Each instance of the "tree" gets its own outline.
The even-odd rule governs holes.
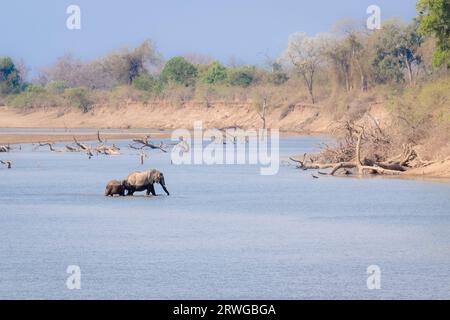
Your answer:
[[[89,62],[84,62],[70,55],[65,55],[57,60],[55,64],[43,70],[39,82],[43,85],[48,85],[53,82],[62,83],[67,87],[85,87],[91,89],[108,89],[117,84],[117,82],[103,64],[102,60],[98,60]]]
[[[322,52],[325,40],[323,36],[310,37],[306,34],[302,32],[292,34],[289,38],[288,45],[283,57],[288,60],[305,81],[312,103],[315,104],[315,99],[313,90],[315,75],[319,66],[322,62],[323,57]]]
[[[160,76],[161,80],[165,83],[171,82],[188,87],[194,85],[198,72],[196,67],[192,64],[187,61],[182,57],[174,57],[167,62],[164,67],[162,71]]]
[[[215,84],[224,82],[227,78],[227,68],[221,65],[218,61],[214,61],[208,68],[204,74],[202,78],[202,80],[206,83],[211,84]]]
[[[433,65],[437,67],[445,64],[450,69],[450,1],[446,0],[418,0],[417,5],[417,9],[420,14],[419,19],[420,23],[419,32],[423,35],[433,35],[437,40],[437,46],[433,55]]]
[[[285,83],[289,79],[288,75],[284,72],[282,63],[277,59],[272,59],[270,56],[266,55],[266,59],[265,63],[270,70],[266,75],[266,81],[273,84],[277,85],[281,85]]]
[[[409,84],[413,85],[415,80],[413,69],[417,67],[421,62],[421,58],[418,51],[423,39],[417,34],[417,24],[412,24],[408,26],[403,26],[394,22],[390,22],[385,24],[375,37],[374,48],[374,55],[372,63],[375,71],[376,79],[381,82],[395,81],[398,82],[404,80],[404,74],[406,73],[408,78]]]
[[[131,85],[136,78],[143,73],[156,66],[160,63],[160,57],[149,40],[147,40],[133,50],[125,49],[121,52],[112,54],[102,61],[103,66],[113,77],[118,83]]]
[[[358,32],[350,32],[347,37],[347,41],[351,49],[351,59],[352,69],[356,69],[358,71],[360,79],[360,85],[361,91],[366,91],[368,86],[367,82],[367,74],[368,72],[366,67],[368,58],[368,52],[367,48],[368,46],[367,42],[367,38],[362,34]]]
[[[20,90],[21,80],[20,74],[14,63],[10,57],[0,57],[0,94],[6,94],[16,92]]]
[[[329,43],[324,53],[327,58],[329,58],[337,71],[337,72],[341,74],[345,82],[345,87],[348,93],[351,88],[351,83],[350,76],[352,60],[352,47],[346,39],[332,39]]]
[[[398,38],[398,43],[395,51],[396,55],[400,58],[402,67],[405,68],[408,76],[408,80],[410,85],[414,85],[415,83],[413,68],[421,63],[422,59],[418,52],[420,47],[423,42],[423,38],[417,32],[418,28],[418,24],[414,21],[413,23],[401,29]]]

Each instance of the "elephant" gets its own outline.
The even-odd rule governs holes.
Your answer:
[[[115,196],[113,195],[125,196],[125,192],[126,188],[125,189],[126,180],[120,181],[116,180],[113,180],[109,181],[106,187],[105,194],[105,196]]]
[[[146,194],[149,195],[150,193],[154,196],[156,196],[154,187],[154,183],[159,183],[167,195],[170,195],[169,191],[166,189],[164,175],[160,171],[156,170],[148,170],[150,171],[138,172],[133,172],[129,174],[127,178],[124,182],[124,186],[127,191],[127,196],[131,196],[137,191],[142,191],[146,190]]]

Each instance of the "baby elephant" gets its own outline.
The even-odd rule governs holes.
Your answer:
[[[112,181],[109,181],[106,187],[105,194],[105,196],[115,196],[113,195],[125,196],[125,189],[126,191],[124,184],[127,181],[110,180]]]

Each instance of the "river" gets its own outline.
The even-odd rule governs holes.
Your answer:
[[[0,168],[0,299],[321,299],[399,299],[450,298],[450,183],[443,181],[413,180],[386,178],[353,178],[321,177],[315,180],[310,173],[283,162],[277,175],[263,177],[255,165],[171,165],[169,155],[156,150],[151,151],[144,166],[140,165],[137,151],[124,148],[127,142],[118,142],[126,154],[114,157],[96,156],[89,160],[83,153],[53,153],[43,150],[33,151],[31,145],[23,145],[22,150],[9,153],[7,157],[15,163],[13,169]],[[141,193],[134,197],[107,198],[103,195],[106,182],[112,179],[123,179],[130,171],[156,168],[164,172],[170,196],[165,196],[160,186],[156,185],[157,197],[145,197]],[[313,151],[324,137],[281,138],[281,157]],[[69,290],[66,286],[68,265],[80,266],[81,273],[81,290]],[[381,289],[369,290],[367,286],[367,268],[372,265],[379,266]]]

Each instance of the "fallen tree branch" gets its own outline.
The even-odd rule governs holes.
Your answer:
[[[78,142],[75,137],[73,137],[75,144],[83,151],[88,155],[89,159],[93,156],[93,154],[91,148],[89,146]]]
[[[12,161],[0,160],[0,163],[6,165],[7,169],[11,169],[12,167]]]
[[[370,159],[363,159],[362,154],[362,148],[363,140],[369,138],[371,142],[376,141],[376,143],[386,143],[385,138],[381,138],[376,134],[383,134],[377,122],[376,125],[376,133],[370,132],[366,135],[365,127],[356,125],[350,122],[345,122],[344,127],[348,134],[345,136],[344,141],[339,144],[334,148],[324,145],[322,155],[326,155],[325,161],[327,158],[338,159],[346,158],[350,161],[323,162],[314,162],[312,157],[307,158],[307,154],[303,154],[303,159],[298,159],[290,158],[290,160],[298,163],[297,168],[305,170],[313,169],[318,170],[330,169],[329,173],[320,171],[318,173],[324,175],[329,175],[333,176],[343,170],[346,175],[351,173],[350,168],[357,172],[358,175],[372,174],[393,175],[399,175],[406,171],[409,164],[417,155],[411,145],[404,146],[403,152],[399,155],[385,162],[377,161]]]
[[[149,138],[148,136],[141,139],[133,139],[133,144],[130,144],[129,147],[138,150],[143,149],[147,147],[153,149],[158,149],[166,153],[168,151],[163,148],[164,146],[162,142],[158,145],[156,145],[147,138]]]
[[[67,151],[64,149],[56,148],[52,145],[54,144],[48,143],[43,143],[39,142],[38,145],[38,147],[41,147],[48,146],[50,151],[53,152],[63,152]]]
[[[10,145],[0,145],[0,152],[7,152],[11,151],[11,149]]]

